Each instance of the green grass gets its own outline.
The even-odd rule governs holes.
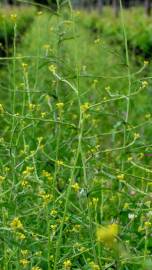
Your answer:
[[[131,15],[126,13],[116,20],[116,25],[112,16],[107,19],[107,10],[101,19],[98,14],[73,11],[66,9],[56,14],[44,12],[35,16],[34,21],[22,39],[21,43],[17,42],[16,36],[20,28],[19,22],[12,23],[14,34],[12,55],[5,59],[5,67],[0,71],[1,101],[0,128],[1,132],[0,143],[1,168],[0,185],[1,190],[0,203],[1,207],[0,230],[0,265],[3,270],[25,269],[30,270],[50,270],[71,269],[96,270],[100,269],[141,270],[151,270],[152,265],[151,254],[152,243],[151,236],[152,219],[151,208],[151,156],[145,156],[146,152],[151,154],[151,64],[144,64],[144,59],[141,54],[136,56],[128,46],[128,25],[126,17],[133,20]],[[103,236],[105,231],[100,225],[105,226],[110,224],[118,224],[119,232],[116,238],[111,232],[110,240]],[[101,25],[103,19],[106,23],[106,31],[92,31],[93,27],[89,25],[94,15],[97,24]],[[111,34],[107,35],[107,30],[111,31],[111,25],[115,26],[115,34],[119,37],[118,24],[121,32],[121,43],[113,43]],[[135,30],[137,21],[146,23],[147,19],[142,14],[140,9],[132,12],[137,20],[131,24]],[[96,230],[100,228],[100,241],[97,241]],[[112,227],[107,227],[108,231],[112,232]]]

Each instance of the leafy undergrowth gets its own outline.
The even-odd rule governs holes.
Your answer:
[[[128,11],[124,11],[124,19],[125,21],[128,40],[128,45],[130,50],[137,55],[140,59],[141,55],[142,57],[150,58],[152,55],[152,38],[151,34],[152,30],[152,23],[151,18],[144,15],[143,9],[139,8],[133,8]],[[120,17],[116,18],[111,9],[106,8],[101,15],[96,12],[92,11],[89,17],[86,12],[82,11],[80,17],[80,19],[84,26],[89,29],[92,29],[93,32],[96,32],[103,36],[108,38],[108,39],[111,44],[123,46],[124,44],[124,40],[121,22]]]
[[[45,12],[37,15],[33,24],[22,40],[22,46],[17,47],[1,75],[1,100],[0,110],[1,114],[0,131],[1,167],[0,186],[1,190],[0,249],[1,258],[0,263],[2,269],[25,269],[40,270],[79,269],[88,270],[109,269],[150,270],[152,266],[151,255],[152,242],[151,237],[151,225],[152,221],[151,204],[152,193],[151,180],[151,98],[151,83],[149,73],[151,68],[149,64],[143,60],[141,65],[136,67],[133,60],[127,68],[126,60],[120,46],[109,44],[109,37],[104,37],[85,28],[81,12],[66,10],[56,16]],[[90,19],[90,13],[84,19]],[[19,26],[17,22],[16,32]]]

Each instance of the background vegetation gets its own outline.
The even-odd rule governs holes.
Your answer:
[[[123,10],[120,0],[119,16],[116,15],[110,7],[104,7],[101,15],[97,10],[73,9],[70,1],[63,1],[62,6],[58,1],[58,7],[53,11],[47,6],[42,8],[31,5],[12,8],[5,6],[1,11],[1,26],[0,111],[0,187],[1,191],[0,200],[0,267],[4,270],[24,269],[31,270],[56,270],[63,269],[104,270],[108,269],[127,270],[152,270],[151,248],[152,218],[151,151],[151,125],[152,121],[151,110],[151,31],[152,27],[151,18],[145,15],[141,7]]]

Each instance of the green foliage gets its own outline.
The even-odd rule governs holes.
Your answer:
[[[52,270],[70,269],[95,270],[105,269],[134,270],[150,270],[152,263],[150,254],[152,246],[151,234],[152,230],[151,195],[152,191],[151,178],[151,156],[145,155],[147,153],[151,154],[152,113],[151,108],[151,63],[144,62],[143,56],[136,64],[135,57],[126,47],[126,54],[129,53],[130,63],[127,67],[124,50],[123,29],[120,19],[111,18],[108,25],[107,15],[100,20],[97,13],[90,14],[80,11],[63,10],[58,14],[43,12],[38,12],[33,23],[20,42],[13,35],[13,45],[12,56],[5,60],[5,65],[0,74],[1,97],[0,112],[0,148],[1,152],[0,173],[0,187],[1,191],[0,204],[0,242],[0,265],[1,269]],[[14,34],[20,29],[19,21],[14,26]],[[101,31],[95,29],[100,29],[104,19],[107,25]],[[99,232],[99,242],[96,235],[97,228]],[[111,39],[116,35],[117,41]]]
[[[151,38],[152,25],[151,18],[144,15],[142,9],[138,8],[134,9],[129,9],[129,12],[124,10],[124,16],[125,22],[128,41],[129,48],[138,55],[142,55],[148,58],[151,56],[152,46],[152,36]],[[109,39],[112,44],[118,44],[123,47],[124,45],[124,39],[121,25],[120,18],[116,18],[111,10],[112,9],[105,8],[103,14],[101,15],[93,11],[88,17],[87,13],[83,12],[81,19],[85,27],[93,30],[91,31],[96,32]]]

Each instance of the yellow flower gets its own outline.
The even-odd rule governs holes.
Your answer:
[[[63,166],[63,164],[64,164],[62,160],[57,160],[56,162],[58,166]]]
[[[142,81],[142,88],[146,88],[148,86],[148,82],[146,81]]]
[[[53,209],[52,209],[50,213],[52,216],[56,216],[57,212],[57,210]]]
[[[64,106],[64,103],[60,102],[58,103],[56,103],[56,107],[60,110],[62,110]]]
[[[21,263],[23,267],[26,267],[29,263],[30,262],[26,259],[21,259],[20,261],[20,265]]]
[[[95,44],[99,44],[101,40],[99,39],[101,38],[97,38],[94,42]]]
[[[17,15],[15,14],[11,14],[10,17],[13,22],[16,22],[17,18]]]
[[[41,112],[41,117],[44,118],[48,115],[47,114],[46,112]]]
[[[139,138],[140,138],[140,134],[138,133],[134,133],[134,140],[135,140]]]
[[[124,180],[124,174],[119,174],[121,175],[117,175],[117,179],[121,181],[122,180]]]
[[[145,119],[149,120],[151,118],[151,114],[150,113],[145,115]]]
[[[41,270],[43,269],[37,266],[34,266],[34,268],[33,266],[31,270]]]
[[[28,106],[30,111],[32,111],[36,108],[36,104],[34,104],[30,103],[29,106]]]
[[[44,12],[40,11],[38,12],[37,13],[38,17],[39,16],[43,14],[43,13]]]
[[[91,270],[100,270],[99,264],[98,266],[95,262],[90,262],[89,265],[91,268]]]
[[[5,112],[4,111],[2,104],[0,104],[0,112],[1,114]]]
[[[129,204],[127,203],[125,203],[123,207],[123,209],[128,209],[129,208]]]
[[[26,63],[22,63],[22,67],[25,73],[26,71],[27,73],[28,68],[28,64]]]
[[[107,225],[106,227],[101,226],[101,227],[97,229],[96,235],[97,237],[97,241],[101,242],[106,245],[110,247],[111,246],[113,245],[115,241],[118,234],[118,225],[114,223],[114,224]]]
[[[147,66],[149,63],[150,62],[145,60],[144,62],[144,66]]]
[[[5,177],[0,175],[0,183],[2,183],[5,178]]]
[[[81,105],[81,110],[84,112],[88,110],[89,108],[89,103],[85,102],[87,103],[85,103]]]
[[[26,238],[25,234],[18,232],[17,234],[17,238],[20,240],[24,240]]]
[[[72,264],[70,260],[68,259],[66,260],[65,260],[63,264],[64,268],[64,269],[69,270],[71,269]]]
[[[42,194],[43,201],[44,199],[44,204],[47,204],[53,200],[53,195],[51,194],[44,194],[43,196]]]
[[[54,74],[56,73],[56,66],[55,65],[50,65],[48,68],[50,69],[48,70]]]
[[[26,256],[28,255],[28,250],[21,250],[21,255],[25,257]]]
[[[50,173],[45,170],[42,171],[42,176],[48,179],[48,181],[51,181],[53,178],[51,174],[52,173]]]
[[[73,186],[71,186],[74,191],[77,192],[79,191],[80,187],[78,183],[77,182],[73,184],[71,185]]]
[[[13,230],[19,229],[23,229],[23,225],[18,217],[14,218],[10,225]]]
[[[144,224],[144,226],[146,229],[151,227],[152,226],[151,222],[146,221]]]

